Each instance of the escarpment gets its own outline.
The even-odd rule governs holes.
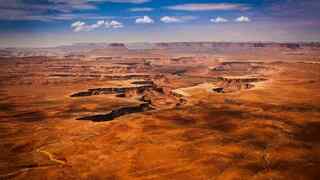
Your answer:
[[[250,89],[256,86],[253,84],[261,81],[265,81],[268,79],[262,78],[258,78],[254,77],[250,78],[240,78],[224,77],[220,77],[219,76],[218,81],[216,84],[217,87],[216,87],[212,89],[214,92],[221,93],[227,93],[234,92],[242,90]]]
[[[149,105],[148,103],[142,103],[136,106],[132,106],[124,107],[112,110],[111,112],[104,114],[95,115],[82,117],[77,119],[78,120],[88,120],[96,122],[105,121],[110,121],[121,116],[134,113],[144,112],[152,109]]]
[[[75,98],[90,96],[101,95],[114,95],[119,98],[125,98],[134,99],[140,101],[140,105],[136,106],[129,106],[116,109],[113,110],[109,113],[90,116],[83,117],[77,119],[80,120],[105,121],[113,120],[114,119],[127,114],[137,113],[152,110],[166,109],[173,108],[180,106],[187,102],[174,94],[173,95],[171,88],[162,86],[158,84],[151,80],[142,80],[140,81],[135,81],[131,82],[132,86],[128,87],[119,87],[101,88],[89,89],[86,91],[76,93],[69,96]],[[163,82],[160,79],[159,83]]]

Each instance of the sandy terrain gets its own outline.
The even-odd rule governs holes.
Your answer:
[[[237,53],[202,55],[182,56],[175,54],[150,50],[145,54],[141,52],[127,53],[122,56],[112,55],[101,58],[103,50],[99,50],[99,57],[62,58],[48,57],[8,57],[0,59],[0,179],[167,179],[225,180],[232,179],[297,179],[306,180],[317,179],[320,175],[320,71],[319,56],[304,50],[304,55],[296,59],[291,59],[292,53],[284,58],[285,53],[266,56],[259,54],[239,55],[240,59],[233,59]]]

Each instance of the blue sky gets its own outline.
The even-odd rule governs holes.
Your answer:
[[[0,0],[0,38],[2,47],[15,46],[23,47],[46,46],[52,46],[82,42],[155,42],[190,41],[305,41],[320,41],[320,0],[314,0],[188,0]]]

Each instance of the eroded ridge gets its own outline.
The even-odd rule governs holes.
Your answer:
[[[77,120],[90,120],[98,122],[99,121],[109,121],[124,115],[143,112],[151,110],[155,110],[172,108],[180,106],[186,103],[185,99],[183,99],[175,95],[170,88],[163,87],[151,80],[143,80],[139,81],[134,81],[130,83],[134,86],[128,87],[123,87],[103,88],[89,89],[88,91],[76,93],[70,96],[73,97],[79,97],[99,95],[114,95],[119,98],[127,98],[134,99],[140,101],[140,105],[123,107],[115,109],[110,112],[105,114],[101,114],[79,118]]]
[[[232,61],[228,62],[222,62],[215,66],[211,68],[211,72],[212,72],[219,75],[229,75],[240,76],[254,74],[263,74],[273,69],[273,68],[267,66],[265,63],[261,62],[247,62],[235,61]]]
[[[88,91],[80,92],[76,93],[71,95],[71,97],[78,97],[89,96],[107,94],[115,94],[119,96],[120,96],[133,93],[136,94],[140,94],[149,89],[153,88],[153,86],[151,85],[142,85],[144,86],[128,87],[119,87],[103,88],[89,89]]]
[[[96,122],[106,121],[110,121],[116,118],[120,117],[124,115],[130,114],[144,112],[152,109],[154,108],[150,107],[149,103],[143,103],[141,104],[136,106],[124,107],[113,110],[110,112],[109,113],[96,115],[79,118],[76,120],[90,120]]]
[[[212,90],[218,93],[227,93],[254,88],[255,86],[254,84],[258,82],[266,81],[268,79],[263,78],[259,78],[253,77],[252,78],[248,77],[220,77],[219,79],[218,77],[218,82],[216,84],[217,87],[213,88]]]

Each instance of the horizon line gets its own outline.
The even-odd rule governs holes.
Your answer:
[[[20,46],[22,47],[16,46],[0,47],[0,49],[32,49],[51,48],[58,48],[62,46],[71,46],[79,44],[117,44],[115,43],[121,44],[125,44],[123,45],[130,44],[153,44],[166,43],[170,44],[175,43],[235,43],[233,44],[242,43],[260,43],[265,44],[269,43],[282,44],[320,44],[320,41],[306,41],[308,40],[302,41],[266,41],[260,40],[262,41],[156,41],[152,42],[144,41],[122,42],[124,41],[106,42],[77,42],[69,44],[65,44],[49,46],[42,46],[26,47]]]

